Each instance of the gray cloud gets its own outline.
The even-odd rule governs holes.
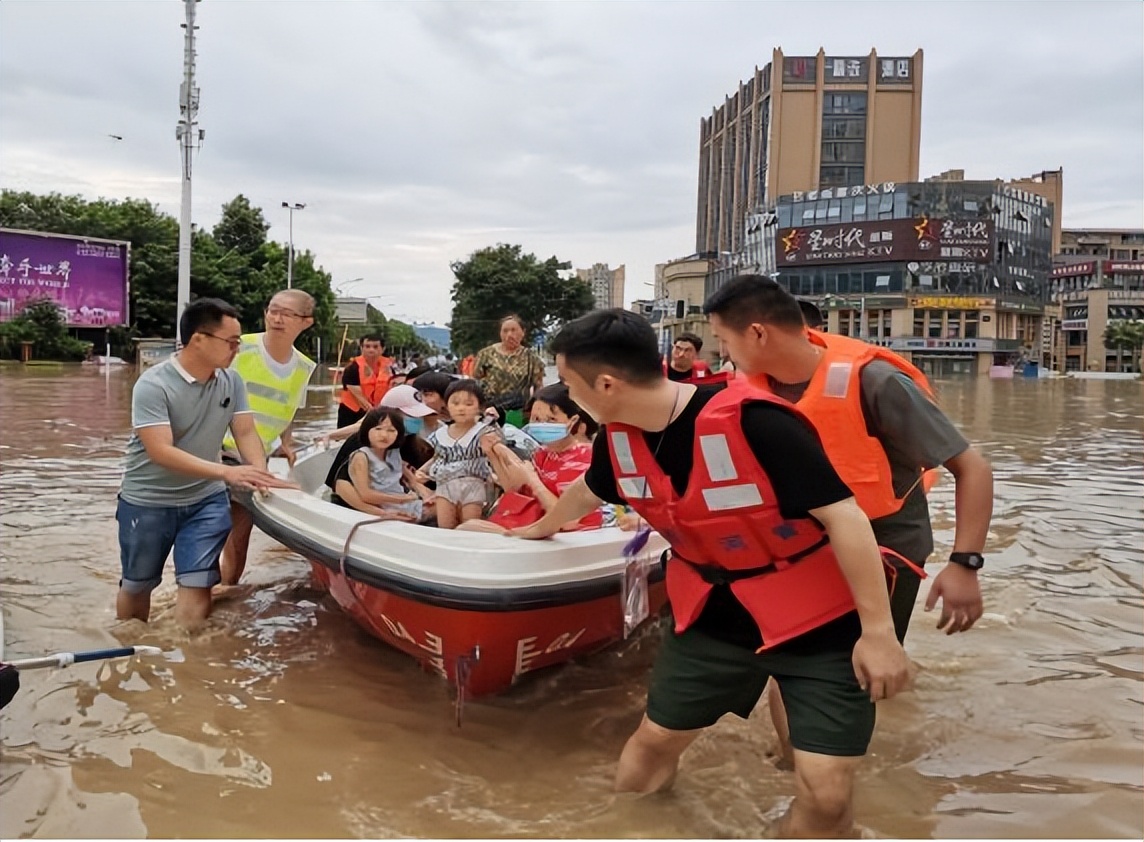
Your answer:
[[[295,244],[313,250],[338,281],[366,277],[353,291],[381,295],[384,310],[444,321],[449,316],[450,262],[495,242],[518,242],[543,258],[553,254],[583,267],[597,261],[628,264],[629,297],[645,295],[655,264],[693,249],[699,122],[780,45],[789,54],[814,54],[820,45],[835,54],[907,54],[925,48],[922,174],[959,166],[972,178],[1012,177],[1064,166],[1067,225],[1139,226],[1144,211],[1142,6],[1134,3],[514,3],[203,2],[199,6],[200,122],[208,134],[195,169],[195,219],[212,226],[222,203],[241,191],[264,208],[276,239],[287,237],[283,199],[308,203],[295,217]],[[178,211],[179,165],[174,135],[182,53],[182,3],[92,2],[64,4],[9,1],[0,4],[0,184],[21,189],[151,198],[171,213]]]

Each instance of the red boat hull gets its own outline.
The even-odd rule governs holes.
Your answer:
[[[311,560],[315,584],[328,590],[342,609],[373,636],[417,659],[428,670],[463,688],[466,698],[494,694],[508,688],[519,675],[601,650],[624,639],[623,612],[619,594],[580,602],[527,610],[473,610],[435,605],[398,595],[347,577],[322,563]],[[666,602],[666,589],[662,579],[648,583],[650,615],[655,617]]]

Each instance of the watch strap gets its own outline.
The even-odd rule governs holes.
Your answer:
[[[985,561],[984,557],[981,553],[973,552],[952,552],[949,557],[949,561],[972,570],[980,570],[984,565]]]

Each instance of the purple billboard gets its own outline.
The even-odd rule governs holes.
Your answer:
[[[0,229],[0,321],[5,321],[19,314],[28,303],[46,298],[55,302],[69,327],[93,327],[128,324],[128,278],[129,246],[126,242]]]

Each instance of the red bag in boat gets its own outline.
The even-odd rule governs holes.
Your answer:
[[[503,494],[497,502],[494,510],[488,519],[493,523],[509,529],[527,526],[539,520],[544,514],[544,510],[539,501],[534,497],[517,492],[510,491]]]

